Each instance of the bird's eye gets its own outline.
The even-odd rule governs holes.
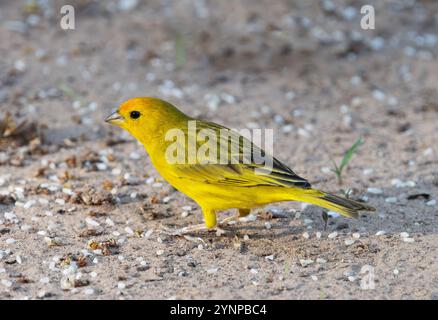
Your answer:
[[[138,119],[140,116],[141,115],[139,111],[131,111],[130,114],[130,118],[133,119]]]

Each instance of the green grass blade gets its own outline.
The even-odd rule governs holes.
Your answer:
[[[364,142],[362,138],[359,138],[345,153],[340,165],[339,168],[341,172],[351,159],[351,158],[353,155],[357,150]]]

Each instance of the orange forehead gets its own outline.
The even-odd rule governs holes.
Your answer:
[[[132,110],[136,108],[138,109],[150,107],[156,105],[162,104],[162,100],[156,98],[150,97],[136,97],[138,98],[133,98],[128,100],[124,102],[120,105],[120,112]]]

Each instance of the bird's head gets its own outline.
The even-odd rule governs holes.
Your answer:
[[[178,124],[179,121],[183,121],[188,118],[185,114],[180,111],[172,104],[157,98],[147,97],[140,97],[130,99],[122,103],[116,112],[113,113],[104,120],[111,124],[116,125],[130,132],[135,138],[144,143],[150,140],[152,137],[157,136],[165,130],[173,126]]]

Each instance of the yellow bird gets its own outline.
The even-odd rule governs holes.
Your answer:
[[[255,155],[267,156],[264,151],[236,132],[214,123],[192,118],[183,113],[170,103],[157,98],[141,97],[128,100],[121,104],[118,110],[105,120],[126,130],[143,144],[153,164],[162,177],[178,190],[190,197],[201,207],[205,220],[205,225],[182,228],[184,233],[204,228],[209,229],[217,227],[216,213],[221,210],[237,208],[240,217],[248,215],[251,209],[271,203],[285,201],[300,201],[316,205],[339,213],[348,217],[358,217],[358,212],[362,210],[374,211],[375,209],[369,205],[312,188],[309,182],[295,174],[287,165],[273,157],[270,158],[272,165],[268,170],[255,160]],[[207,153],[201,157],[197,152],[207,140],[198,134],[205,129],[217,134],[217,151],[226,153],[225,163],[218,155],[213,157]],[[183,151],[183,157],[177,158],[184,161],[169,161],[169,155]],[[194,146],[190,146],[190,132],[192,124],[196,125]],[[176,133],[186,135],[188,139],[179,140],[168,133]],[[230,132],[228,137],[218,134],[224,130]],[[237,138],[238,144],[236,149],[230,145]],[[249,149],[242,146],[249,145]]]

